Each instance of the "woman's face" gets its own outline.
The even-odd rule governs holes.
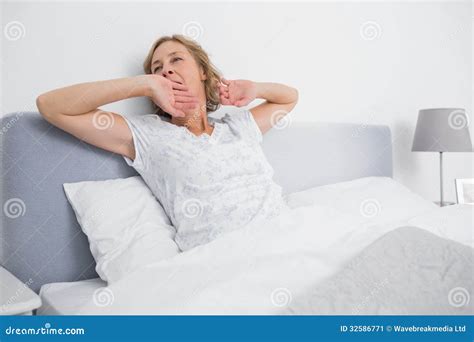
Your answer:
[[[185,46],[178,42],[174,41],[168,41],[156,47],[151,64],[151,70],[153,74],[158,74],[169,79],[186,85],[191,93],[197,96],[204,104],[206,100],[205,93],[204,81],[206,78],[201,67],[197,63],[193,57],[188,51]]]

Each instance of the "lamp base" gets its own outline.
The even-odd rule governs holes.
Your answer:
[[[445,206],[454,205],[457,203],[453,202],[444,201],[443,203],[443,207]],[[435,201],[434,203],[439,206],[441,206],[439,201]]]

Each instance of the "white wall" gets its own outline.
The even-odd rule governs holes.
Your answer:
[[[36,110],[35,101],[36,96],[51,89],[82,82],[131,76],[142,73],[141,64],[152,42],[161,35],[179,33],[190,27],[189,34],[202,44],[225,77],[284,83],[297,87],[300,93],[300,101],[292,114],[294,121],[323,121],[386,124],[391,127],[394,140],[394,178],[430,200],[438,200],[438,155],[434,153],[414,153],[410,151],[418,110],[433,107],[465,107],[472,123],[472,28],[473,16],[470,2],[414,2],[406,1],[395,3],[370,2],[240,3],[184,3],[130,2],[77,3],[65,2],[8,2],[2,4],[2,32],[11,21],[21,22],[21,39],[6,39],[6,34],[2,34],[2,114],[20,110]],[[445,158],[445,199],[455,201],[454,178],[474,177],[472,153],[446,153]],[[127,115],[150,111],[145,98],[134,98],[102,107]],[[375,31],[370,30],[369,21],[375,22]]]

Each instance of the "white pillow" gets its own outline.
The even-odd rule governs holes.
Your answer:
[[[314,204],[332,207],[346,214],[353,215],[358,222],[373,224],[381,224],[399,221],[403,221],[424,213],[440,209],[437,205],[423,198],[406,187],[389,177],[365,177],[349,181],[315,187],[305,190],[293,193],[287,195],[287,202],[290,207],[296,207]]]
[[[174,240],[176,232],[164,210],[140,176],[135,176],[130,178],[99,181],[86,181],[75,183],[64,183],[63,186],[67,197],[75,213],[80,226],[88,238],[92,254],[96,262],[96,271],[103,280],[109,283],[115,282],[139,267],[177,255],[180,251]]]

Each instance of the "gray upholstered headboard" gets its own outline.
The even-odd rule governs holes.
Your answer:
[[[134,176],[137,172],[125,163],[122,156],[94,147],[51,125],[36,112],[18,112],[5,115],[1,118],[2,156],[1,170],[3,187],[2,196],[2,214],[0,234],[0,264],[37,292],[44,283],[66,281],[75,281],[97,277],[94,260],[90,252],[87,237],[83,234],[63,191],[62,184],[87,180],[101,180]],[[283,129],[274,128],[264,136],[263,149],[275,171],[274,179],[288,193],[319,185],[334,183],[369,176],[392,176],[392,152],[390,129],[386,126],[328,123],[294,123]]]

